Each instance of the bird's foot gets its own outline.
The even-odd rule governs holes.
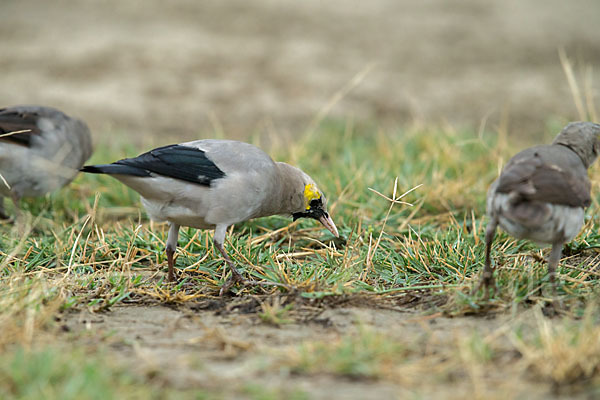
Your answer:
[[[219,296],[222,296],[227,293],[234,284],[239,283],[245,283],[245,281],[241,275],[235,270],[234,269],[231,276],[221,288],[219,292]]]
[[[282,283],[272,282],[258,281],[251,279],[244,279],[239,275],[234,275],[220,288],[219,296],[222,296],[228,292],[231,287],[237,283],[240,283],[244,286],[250,286],[273,287],[280,287],[291,291],[292,287]]]
[[[15,221],[7,214],[3,211],[0,211],[0,222],[7,222],[11,223]]]
[[[567,310],[563,301],[557,297],[553,297],[550,301],[547,302],[543,305],[542,310],[543,314],[547,317],[555,317],[561,314],[565,314]]]
[[[543,293],[544,297],[548,299],[543,307],[543,311],[545,315],[549,317],[553,317],[558,315],[567,311],[563,300],[559,297],[558,292],[557,284],[555,276],[551,273],[550,280],[550,288],[543,289]]]
[[[284,288],[288,290],[290,290],[293,288],[289,285],[275,282],[270,282],[251,280],[244,280],[243,283],[247,286],[257,286],[276,287],[280,287]]]
[[[0,225],[15,225],[17,221],[16,220],[15,218],[8,216],[4,215],[0,215]]]
[[[477,293],[482,289],[484,289],[484,297],[488,298],[493,297],[496,291],[496,285],[495,280],[492,274],[488,274],[484,273],[481,278],[479,283],[476,287],[471,293],[471,295],[475,295]],[[490,287],[491,289],[491,295],[490,292]]]

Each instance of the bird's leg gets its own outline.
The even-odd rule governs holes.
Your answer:
[[[233,262],[228,255],[225,250],[222,243],[217,243],[219,242],[214,241],[214,243],[217,248],[220,252],[224,258],[226,262],[232,273],[232,279],[235,281],[242,281],[244,280],[242,276],[239,271],[235,268],[235,266]]]
[[[493,275],[493,269],[491,263],[491,249],[497,226],[498,222],[497,217],[492,217],[486,229],[485,239],[486,243],[485,258],[485,263],[484,270],[481,277],[480,281],[474,293],[478,292],[482,287],[487,291],[491,286],[494,291],[495,289],[495,281]]]
[[[236,283],[241,283],[245,285],[250,285],[276,287],[282,287],[291,290],[289,285],[273,282],[263,282],[250,279],[244,279],[238,270],[236,269],[234,264],[224,249],[223,244],[228,226],[217,225],[213,239],[214,244],[224,258],[232,274],[231,278],[224,284],[220,290],[219,295],[221,296],[226,293]]]
[[[15,210],[15,220],[18,220],[20,217],[21,212],[20,210],[19,203],[19,199],[16,194],[11,192],[11,196],[10,196],[14,206]]]
[[[166,250],[168,265],[168,282],[175,282],[176,280],[174,272],[174,255],[177,246],[178,238],[179,225],[170,222],[170,226],[166,245]]]
[[[28,228],[29,221],[26,220],[25,215],[20,209],[19,204],[19,197],[12,191],[10,196],[12,201],[14,205],[14,216],[13,220],[14,226],[19,235],[22,236],[27,234],[31,228],[30,225]]]
[[[243,278],[226,252],[223,246],[224,241],[227,229],[227,225],[216,225],[213,241],[214,244],[224,258],[232,274],[230,279],[224,284],[220,290],[219,295],[221,296],[229,290],[235,283],[240,282],[244,282]]]
[[[0,220],[9,220],[10,218],[6,213],[4,206],[4,197],[0,196]]]
[[[557,267],[561,258],[563,242],[557,242],[552,245],[550,254],[548,260],[548,273],[551,286],[552,296],[555,300],[557,297],[557,285],[556,278],[557,272]]]

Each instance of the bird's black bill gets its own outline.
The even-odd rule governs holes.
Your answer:
[[[326,228],[336,237],[340,237],[338,231],[333,221],[327,212],[322,209],[320,205],[313,207],[311,201],[311,207],[305,212],[293,213],[292,216],[294,221],[300,218],[309,218],[317,220]]]

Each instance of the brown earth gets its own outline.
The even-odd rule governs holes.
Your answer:
[[[0,3],[0,105],[35,103],[54,105],[88,120],[99,142],[110,132],[136,137],[175,137],[182,140],[221,134],[228,137],[246,137],[249,133],[294,134],[304,131],[320,111],[336,117],[404,125],[415,121],[476,127],[489,116],[492,128],[506,110],[514,132],[541,132],[549,120],[578,118],[558,56],[558,48],[563,47],[581,73],[585,66],[597,67],[600,60],[600,30],[596,29],[600,3],[594,0],[567,2],[560,0],[507,1],[455,0],[291,1],[179,0],[166,3],[155,0],[55,1],[5,0]],[[353,87],[339,102],[330,102],[345,85]]]
[[[299,392],[309,399],[427,398],[461,399],[465,398],[486,399],[524,398],[533,399],[564,398],[588,398],[586,394],[573,390],[562,393],[551,384],[533,376],[510,345],[507,334],[519,324],[526,324],[526,330],[534,331],[535,310],[530,310],[510,316],[447,318],[440,313],[425,315],[412,308],[380,307],[354,300],[334,307],[295,306],[288,323],[276,326],[263,322],[258,315],[260,302],[268,299],[211,300],[174,307],[139,305],[119,306],[106,313],[69,313],[64,318],[65,330],[75,333],[77,338],[88,337],[89,343],[101,342],[110,349],[111,357],[115,357],[136,372],[181,390],[199,389],[217,394],[217,398],[266,398],[252,395],[248,388],[260,386],[260,393],[276,394],[276,398],[287,398]],[[417,357],[407,356],[400,374],[373,378],[340,376],[329,373],[296,373],[291,367],[297,365],[298,353],[304,343],[333,343],[349,335],[357,334],[365,328],[419,352]],[[479,363],[470,357],[473,337],[479,337],[494,348],[493,362]]]

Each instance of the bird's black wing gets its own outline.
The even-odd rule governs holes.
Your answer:
[[[119,174],[137,176],[148,176],[152,173],[207,186],[213,181],[224,177],[225,173],[208,158],[203,150],[181,145],[169,145],[152,150],[137,157],[120,160],[114,163],[105,165],[85,166],[82,170],[83,172],[96,173]]]
[[[501,174],[496,192],[514,194],[525,200],[532,201],[538,201],[574,207],[588,207],[591,203],[590,191],[591,185],[586,170],[567,168],[570,164],[563,163],[559,158],[552,162],[544,161],[535,153],[529,157],[517,158],[508,164]]]
[[[26,111],[15,108],[5,108],[0,110],[0,141],[8,142],[28,147],[31,145],[32,138],[36,135],[40,134],[41,132],[37,125],[39,115],[34,111]],[[26,132],[14,133],[19,131],[24,131]]]

